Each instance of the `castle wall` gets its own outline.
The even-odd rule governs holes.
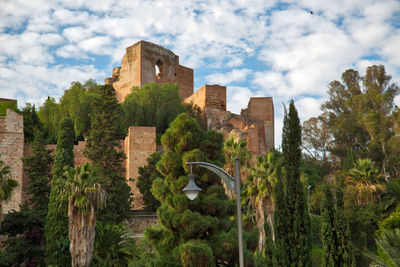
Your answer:
[[[264,122],[264,126],[266,145],[269,148],[274,148],[274,110],[273,101],[272,97],[251,97],[249,103],[248,107],[249,111],[249,116],[252,118],[261,120]]]
[[[217,85],[205,85],[202,87],[192,95],[185,100],[184,102],[188,103],[192,103],[198,106],[203,112],[206,107],[222,111],[226,111],[226,87]]]
[[[124,150],[127,157],[126,162],[126,170],[125,177],[129,186],[130,186],[133,197],[132,202],[132,208],[137,210],[138,209],[143,209],[144,203],[142,199],[142,195],[136,185],[138,176],[138,168],[147,164],[147,159],[152,153],[156,152],[156,127],[138,127],[130,126],[128,135],[125,139],[125,143]]]
[[[18,187],[14,190],[10,200],[8,203],[4,203],[2,208],[3,214],[8,212],[13,209],[19,210],[19,204],[21,204],[23,199],[23,193],[22,188],[24,183],[23,178],[23,164],[21,158],[23,157],[24,149],[24,139],[23,120],[23,116],[7,108],[6,116],[0,117],[0,149],[1,159],[4,163],[4,166],[10,166],[10,170],[11,178],[18,182]]]
[[[113,69],[112,77],[105,79],[105,83],[113,86],[116,92],[116,97],[119,102],[123,102],[127,94],[129,94],[133,86],[141,87],[146,84],[152,83],[156,83],[161,85],[165,83],[178,83],[179,87],[179,96],[184,99],[193,94],[193,69],[179,65],[179,57],[171,51],[160,46],[149,42],[141,41],[127,48],[126,52],[121,62],[121,67]],[[156,67],[159,72],[156,72]]]

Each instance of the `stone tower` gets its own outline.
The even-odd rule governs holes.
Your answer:
[[[105,84],[112,85],[116,92],[116,96],[119,102],[123,102],[127,94],[131,93],[131,88],[135,86],[141,87],[146,84],[152,83],[156,83],[161,85],[165,83],[179,83],[179,95],[183,100],[193,94],[193,69],[183,66],[179,64],[179,56],[175,55],[172,51],[158,45],[144,41],[140,41],[126,48],[126,52],[121,62],[121,67],[114,68],[112,72],[112,77],[105,79]]]

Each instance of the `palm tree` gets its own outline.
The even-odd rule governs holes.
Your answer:
[[[3,202],[8,202],[10,199],[12,195],[13,190],[18,186],[18,182],[10,178],[10,167],[8,166],[4,166],[4,162],[0,160],[0,223],[2,220],[2,206]]]
[[[380,199],[380,195],[386,191],[384,180],[384,175],[379,174],[379,170],[375,167],[373,162],[369,159],[358,159],[353,168],[348,171],[347,183],[351,186],[356,190],[356,197],[358,205],[365,204],[369,202],[375,198]]]
[[[224,168],[230,175],[235,176],[235,160],[238,156],[240,160],[240,176],[242,181],[245,181],[247,177],[247,172],[250,162],[251,158],[251,154],[247,149],[247,142],[243,141],[235,142],[233,137],[225,141],[223,149],[226,163],[225,162]],[[231,198],[236,194],[227,188],[225,184],[223,183],[227,195]]]
[[[256,213],[256,220],[259,231],[258,251],[262,253],[265,248],[265,244],[266,234],[264,225],[266,221],[268,222],[272,237],[274,241],[274,202],[272,197],[272,193],[274,185],[277,181],[278,174],[280,170],[282,159],[277,152],[271,152],[264,156],[258,156],[256,160],[255,167],[250,169],[250,174],[247,183],[247,195],[255,209]]]
[[[100,177],[95,174],[91,168],[90,163],[85,163],[87,164],[76,167],[77,169],[71,168],[65,173],[66,179],[65,185],[61,193],[61,197],[68,200],[68,207],[70,250],[72,258],[72,267],[82,267],[89,266],[92,259],[95,235],[96,213],[96,209],[100,206],[104,205],[105,201],[106,195],[100,184]]]
[[[383,255],[376,256],[367,252],[365,255],[373,259],[375,261],[370,264],[370,266],[383,267],[400,267],[400,229],[397,228],[392,230],[388,229],[383,231],[380,236],[375,239],[376,242],[379,247],[381,252]]]
[[[102,224],[99,220],[96,224],[96,232],[95,245],[93,257],[93,264],[97,266],[128,266],[128,263],[132,261],[135,257],[136,247],[133,237],[129,235],[129,231],[124,226],[120,225]]]

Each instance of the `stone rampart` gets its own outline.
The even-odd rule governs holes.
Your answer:
[[[14,191],[10,200],[8,203],[3,203],[3,213],[6,213],[13,209],[15,210],[19,210],[19,204],[21,204],[23,200],[23,191],[22,189],[24,184],[23,177],[23,166],[22,159],[24,151],[24,139],[23,120],[23,116],[7,108],[6,116],[0,116],[0,149],[1,159],[4,163],[4,166],[10,166],[10,177],[18,182],[18,187]]]
[[[140,41],[126,48],[126,52],[121,62],[121,67],[115,68],[112,73],[112,77],[105,79],[105,83],[113,86],[116,91],[116,96],[119,102],[123,102],[127,94],[131,93],[131,88],[135,86],[141,87],[146,84],[153,83],[161,84],[168,83],[179,83],[179,95],[183,100],[193,94],[193,69],[179,65],[179,57],[169,50],[161,46],[148,42]]]

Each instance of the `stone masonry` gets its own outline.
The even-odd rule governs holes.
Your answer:
[[[226,87],[218,85],[205,85],[193,94],[193,70],[179,64],[179,57],[171,51],[153,43],[140,41],[127,48],[120,67],[115,68],[112,72],[112,77],[105,79],[105,83],[111,85],[115,88],[117,101],[123,102],[127,94],[131,92],[132,87],[136,86],[140,87],[151,82],[162,84],[166,82],[179,84],[179,96],[187,103],[191,103],[198,106],[202,111],[209,129],[214,129],[222,133],[226,139],[232,137],[237,141],[247,141],[249,151],[254,155],[261,155],[265,154],[274,147],[274,112],[273,101],[271,97],[250,97],[248,107],[242,110],[240,115],[227,112]],[[16,208],[29,197],[23,193],[28,181],[27,177],[23,176],[22,158],[31,155],[31,149],[29,144],[24,144],[23,117],[12,110],[7,110],[7,116],[0,118],[0,153],[5,164],[11,167],[12,177],[19,182],[19,186],[13,195],[11,201],[3,208],[5,212]],[[121,146],[126,156],[124,164],[125,170],[125,177],[130,187],[133,198],[132,209],[138,210],[143,208],[143,203],[140,192],[136,186],[138,175],[138,168],[146,164],[147,157],[156,151],[156,127],[135,127],[131,126],[125,139],[121,141]],[[85,142],[83,141],[74,146],[75,165],[79,165],[88,161],[83,154]],[[48,145],[48,148],[55,150],[56,145]]]
[[[8,203],[3,203],[3,212],[4,214],[13,209],[18,210],[20,205],[23,201],[23,191],[22,189],[24,184],[23,177],[23,166],[22,159],[24,152],[24,140],[23,117],[9,108],[7,111],[6,116],[0,116],[0,151],[1,159],[4,163],[4,166],[10,166],[11,171],[10,174],[11,178],[18,182],[18,187],[14,191],[10,200]]]
[[[136,185],[138,176],[138,167],[146,165],[147,159],[152,153],[156,152],[156,127],[135,127],[131,126],[129,129],[128,135],[125,139],[124,144],[124,150],[126,155],[125,166],[125,175],[127,182],[131,188],[132,200],[132,207],[135,209],[142,209],[144,204],[142,199],[142,195]]]
[[[121,67],[114,68],[112,72],[112,77],[105,79],[105,84],[113,85],[116,92],[116,96],[119,102],[123,102],[127,94],[131,92],[132,87],[136,86],[140,87],[146,84],[152,83],[156,83],[161,85],[165,83],[179,83],[179,95],[183,100],[193,94],[193,69],[188,68],[179,64],[179,57],[171,51],[160,46],[146,41],[140,41],[126,48],[126,52],[121,62]]]

